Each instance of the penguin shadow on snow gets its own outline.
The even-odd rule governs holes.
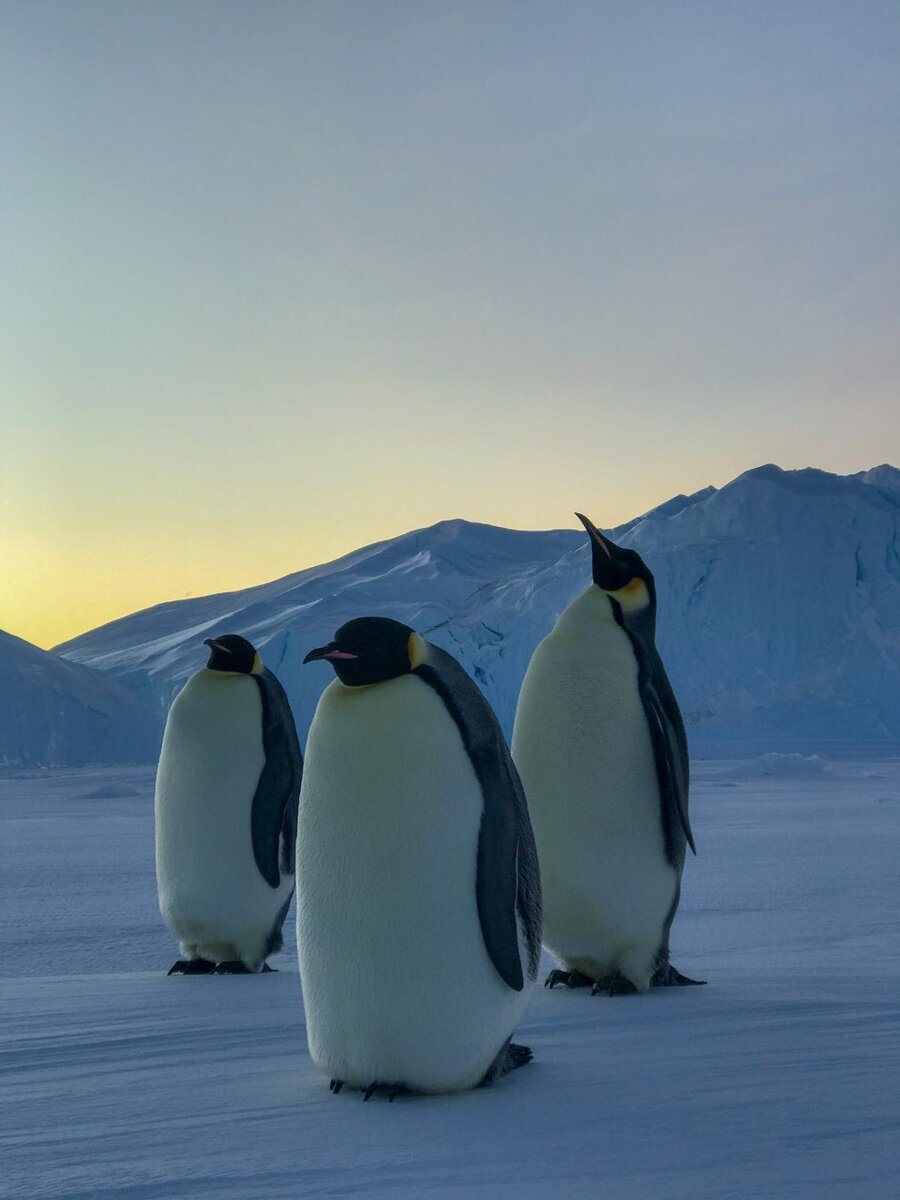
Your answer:
[[[303,763],[294,720],[285,691],[250,642],[238,635],[227,634],[205,640],[210,652],[206,665],[191,676],[174,700],[167,718],[157,774],[155,797],[156,866],[160,912],[179,943],[181,956],[170,969],[168,975],[251,974],[272,972],[266,960],[283,946],[282,929],[293,893],[296,819]]]

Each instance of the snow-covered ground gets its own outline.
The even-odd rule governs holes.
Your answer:
[[[0,1196],[18,1199],[77,1198],[291,1200],[308,1197],[614,1197],[618,1200],[894,1200],[900,1177],[900,943],[896,932],[900,875],[900,760],[827,761],[770,754],[750,761],[698,762],[691,809],[700,855],[688,863],[682,907],[673,931],[673,961],[709,986],[614,999],[539,989],[517,1037],[534,1049],[535,1063],[492,1088],[456,1097],[362,1102],[357,1092],[332,1096],[306,1053],[300,992],[293,951],[275,960],[281,973],[259,977],[165,978],[176,949],[157,914],[153,862],[152,771],[145,769],[63,770],[0,775],[0,850],[4,949],[0,963]]]

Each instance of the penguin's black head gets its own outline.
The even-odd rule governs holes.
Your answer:
[[[594,524],[584,515],[576,513],[589,535],[592,554],[592,576],[594,584],[603,590],[624,609],[655,608],[655,585],[652,573],[636,551],[617,545],[600,533]]]
[[[204,644],[210,647],[210,655],[206,665],[208,669],[226,672],[252,674],[255,668],[259,670],[261,663],[254,647],[249,641],[238,635],[227,634],[204,640]]]
[[[420,640],[410,627],[392,619],[372,617],[352,619],[338,629],[332,642],[309,652],[304,659],[304,663],[324,659],[330,662],[341,682],[350,687],[355,687],[383,682],[411,672],[414,668],[414,644]]]

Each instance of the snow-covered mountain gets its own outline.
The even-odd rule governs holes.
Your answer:
[[[70,662],[0,630],[0,766],[54,766],[146,762],[156,754],[162,732],[159,711],[148,709],[135,695],[112,678],[89,667]]]
[[[816,470],[784,471],[770,464],[745,473],[726,486],[675,498],[609,533],[640,551],[656,575],[659,597],[659,643],[695,740],[752,739],[772,745],[900,741],[900,471],[886,465],[845,477]],[[589,548],[581,531],[522,532],[459,521],[448,521],[358,550],[336,561],[243,591],[164,604],[107,625],[56,648],[67,659],[103,671],[162,710],[187,676],[205,662],[204,638],[215,632],[240,632],[252,640],[288,689],[302,737],[330,671],[323,665],[300,666],[305,651],[330,639],[337,626],[354,615],[387,615],[405,621],[454,653],[480,683],[509,733],[522,676],[536,642],[551,628],[562,608],[590,582]],[[603,513],[578,497],[594,520],[602,526]]]

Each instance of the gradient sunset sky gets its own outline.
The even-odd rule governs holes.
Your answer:
[[[576,527],[575,508],[605,527],[766,461],[846,472],[900,459],[898,232],[900,228],[900,4],[869,2],[607,2],[159,0],[4,0],[0,8],[0,125],[3,165],[0,391],[0,628],[46,646],[151,603],[256,584],[416,527],[454,516],[526,528]]]

